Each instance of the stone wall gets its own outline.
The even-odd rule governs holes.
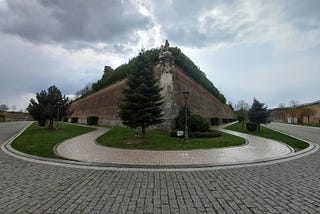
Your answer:
[[[300,121],[298,122],[308,123],[308,118],[305,113],[306,109],[310,109],[313,113],[309,118],[309,122],[312,124],[320,124],[320,101],[309,104],[304,104],[295,108],[279,108],[272,110],[270,117],[270,119],[274,122],[288,122],[288,118],[292,118],[298,120]]]
[[[188,105],[190,109],[193,114],[199,114],[203,117],[208,119],[213,118],[228,118],[230,119],[235,117],[232,110],[225,104],[224,104],[209,92],[190,78],[179,68],[175,67],[173,72],[174,76],[174,82],[175,98],[177,109],[175,109],[175,116],[183,105],[184,107],[184,99],[182,93],[183,89],[187,87],[190,92],[188,100]]]
[[[126,80],[121,80],[123,81],[118,82],[95,93],[80,99],[72,103],[70,109],[72,113],[70,117],[76,117],[79,119],[79,123],[86,123],[87,117],[90,116],[99,116],[99,125],[111,125],[109,126],[123,125],[119,117],[119,106],[123,97],[122,92],[123,87],[126,85]]]

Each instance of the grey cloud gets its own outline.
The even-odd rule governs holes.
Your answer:
[[[316,0],[305,1],[293,0],[283,0],[279,1],[266,1],[262,2],[258,1],[167,1],[155,2],[153,6],[155,21],[159,23],[167,38],[176,44],[191,47],[203,47],[223,43],[233,43],[233,42],[273,40],[274,34],[267,34],[270,32],[277,32],[282,25],[288,25],[295,29],[304,33],[313,32],[319,32],[311,35],[315,37],[319,35],[320,1]],[[222,14],[213,14],[212,11],[220,12]]]
[[[135,31],[145,29],[150,27],[151,23],[148,17],[142,15],[138,10],[128,3],[116,0],[104,1],[96,0],[86,1],[88,0],[70,1],[52,1],[44,0],[34,1],[12,0],[7,2],[8,6],[7,10],[0,10],[0,29],[9,34],[17,35],[34,43],[42,42],[43,43],[66,43],[74,41],[78,41],[80,44],[102,42],[107,43],[128,42],[137,43],[136,39],[132,36]]]
[[[232,10],[236,5],[236,1],[173,1],[164,3],[162,2],[154,5],[154,15],[156,20],[162,27],[162,29],[169,40],[172,40],[175,44],[194,47],[203,47],[211,44],[234,41],[238,37],[239,31],[241,31],[240,27],[243,27],[245,23],[238,22],[241,18],[242,14],[237,11],[232,11],[233,15],[226,20],[220,20],[208,13],[215,9],[224,9],[229,6],[228,12]],[[232,24],[236,19],[237,22]]]

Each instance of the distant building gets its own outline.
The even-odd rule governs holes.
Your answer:
[[[309,103],[298,105],[294,107],[276,108],[272,110],[270,115],[270,119],[275,122],[301,123],[320,124],[320,100],[310,103]]]

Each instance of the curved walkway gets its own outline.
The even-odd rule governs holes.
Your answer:
[[[162,166],[193,166],[197,165],[220,166],[249,163],[261,162],[284,158],[293,152],[292,148],[284,144],[271,140],[263,138],[227,130],[221,130],[228,133],[239,136],[246,139],[248,143],[241,146],[224,148],[202,149],[178,151],[161,151],[139,150],[132,150],[107,147],[100,145],[95,142],[96,138],[105,133],[109,129],[98,127],[97,130],[65,141],[58,145],[55,150],[58,156],[73,160],[96,163],[103,163],[127,165]]]

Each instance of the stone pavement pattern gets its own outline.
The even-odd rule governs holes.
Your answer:
[[[89,162],[119,164],[144,165],[192,165],[196,164],[215,165],[222,165],[240,163],[248,163],[260,160],[271,160],[286,156],[292,152],[289,147],[285,145],[272,140],[227,130],[222,131],[235,135],[237,135],[248,140],[250,144],[234,147],[222,148],[189,150],[181,151],[160,151],[138,150],[132,150],[107,147],[95,143],[95,139],[107,131],[108,129],[101,127],[97,127],[97,130],[65,141],[56,147],[56,153],[60,156],[69,159]]]
[[[0,152],[0,213],[320,213],[320,151],[308,156],[294,160],[270,165],[216,170],[183,172],[177,171],[160,172],[122,171],[95,170],[68,168],[28,162],[8,156]],[[320,140],[314,143],[320,144]]]

